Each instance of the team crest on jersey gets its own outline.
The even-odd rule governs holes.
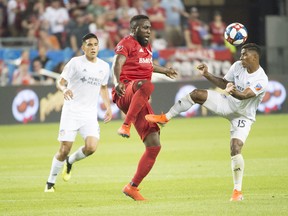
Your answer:
[[[61,136],[61,137],[65,135],[65,130],[63,129],[62,128],[59,132],[59,136]]]
[[[118,45],[116,48],[116,52],[118,52],[122,50],[123,48],[123,46],[122,45]]]
[[[259,82],[255,87],[255,90],[259,91],[263,88]]]

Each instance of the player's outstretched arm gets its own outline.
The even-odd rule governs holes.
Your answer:
[[[225,89],[228,82],[228,81],[222,78],[214,76],[214,75],[208,72],[208,68],[206,64],[201,64],[197,66],[197,69],[201,74],[203,76],[208,80],[214,84],[218,87],[222,89]]]
[[[158,73],[159,73],[163,74],[172,79],[176,78],[178,76],[178,72],[172,68],[171,67],[169,68],[164,67],[157,65],[153,64],[153,68],[154,68],[153,72]]]

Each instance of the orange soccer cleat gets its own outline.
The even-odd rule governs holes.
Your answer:
[[[149,114],[145,116],[145,119],[149,122],[161,124],[165,124],[169,121],[166,116],[165,114],[157,115],[151,114]]]
[[[117,134],[123,137],[129,138],[130,136],[130,131],[131,123],[130,125],[122,124],[122,126],[118,129],[117,133],[119,133]]]
[[[244,198],[242,192],[235,189],[233,191],[232,198],[231,196],[230,201],[242,201]]]
[[[125,195],[130,197],[136,201],[145,201],[146,199],[139,193],[139,189],[136,187],[130,185],[130,183],[128,183],[123,189],[122,191]]]

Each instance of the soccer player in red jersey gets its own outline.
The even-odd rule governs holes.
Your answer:
[[[118,130],[118,134],[124,137],[130,138],[130,130],[131,124],[133,124],[142,140],[146,148],[146,149],[139,162],[137,170],[132,180],[123,189],[123,193],[135,200],[146,200],[139,192],[138,186],[150,171],[154,164],[161,147],[160,142],[158,125],[154,123],[148,123],[145,119],[145,115],[153,112],[151,105],[148,101],[154,89],[154,86],[151,81],[152,72],[162,73],[170,78],[174,78],[177,76],[177,72],[171,68],[167,68],[153,64],[152,57],[152,50],[149,41],[151,30],[151,24],[148,17],[144,15],[136,15],[130,19],[130,34],[122,39],[117,45],[115,49],[115,55],[112,69],[114,73],[114,77],[115,87],[112,92],[113,97],[113,101],[126,115],[123,125]]]

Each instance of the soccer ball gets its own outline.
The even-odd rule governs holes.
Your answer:
[[[235,46],[237,46],[243,44],[247,40],[248,36],[247,30],[245,26],[243,24],[235,22],[227,26],[224,33],[224,36],[226,40],[227,41],[231,44]]]

